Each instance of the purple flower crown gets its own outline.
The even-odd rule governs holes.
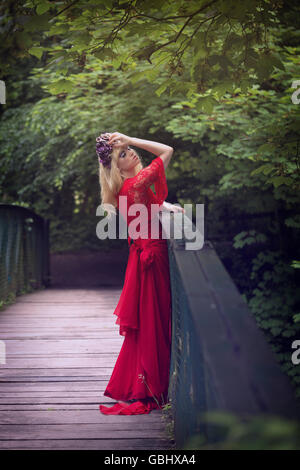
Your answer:
[[[112,145],[108,143],[109,135],[109,133],[103,133],[98,137],[96,139],[96,153],[98,157],[99,161],[105,167],[111,168],[111,153],[113,149]]]

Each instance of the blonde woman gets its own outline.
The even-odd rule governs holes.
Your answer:
[[[168,393],[171,341],[171,294],[167,240],[162,238],[162,226],[158,220],[158,234],[152,235],[151,228],[153,219],[158,210],[183,211],[183,208],[167,203],[165,199],[168,193],[165,171],[173,155],[173,148],[161,143],[130,137],[118,132],[103,134],[97,138],[96,149],[99,158],[101,194],[102,204],[108,204],[118,209],[129,225],[137,216],[129,214],[132,204],[142,204],[145,209],[141,224],[145,221],[146,232],[134,238],[128,235],[129,253],[123,288],[114,313],[117,317],[116,322],[119,326],[119,333],[125,337],[104,395],[118,401],[113,407],[99,405],[100,411],[105,414],[119,414],[124,415],[149,413],[152,409],[164,407],[168,400]],[[140,157],[131,146],[139,147],[148,151],[156,156],[148,166],[143,167]],[[127,206],[120,204],[120,196],[126,196]],[[155,194],[150,187],[154,184]],[[156,211],[151,210],[152,204]]]

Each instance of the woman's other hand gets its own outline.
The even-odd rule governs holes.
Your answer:
[[[172,204],[165,201],[164,201],[161,207],[162,207],[162,210],[172,212],[180,212],[184,213],[185,211],[185,209],[179,205]]]
[[[115,133],[111,133],[109,139],[109,144],[113,145],[115,147],[125,147],[129,145],[130,145],[130,137],[124,134],[117,132],[113,132]]]

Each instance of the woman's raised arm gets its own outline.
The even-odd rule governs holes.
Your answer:
[[[109,143],[115,146],[122,146],[130,145],[141,148],[148,151],[161,158],[163,162],[164,168],[166,169],[170,161],[173,154],[174,150],[173,148],[165,144],[153,141],[146,140],[128,136],[124,134],[117,132],[109,134]]]
[[[148,151],[161,158],[163,162],[164,166],[165,170],[166,169],[172,157],[174,150],[173,148],[169,146],[162,143],[131,137],[129,139],[130,145],[138,147]]]

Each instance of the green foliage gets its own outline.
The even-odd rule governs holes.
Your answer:
[[[215,442],[212,442],[212,438],[208,439],[204,433],[200,433],[190,438],[186,443],[183,450],[193,449],[208,450],[299,450],[300,446],[300,426],[298,421],[285,419],[275,416],[262,415],[241,417],[229,412],[216,411],[206,413],[202,419],[203,423],[210,424],[210,434],[214,433],[214,438]]]
[[[161,416],[164,426],[166,434],[169,439],[175,443],[174,422],[174,420],[172,412],[172,407],[171,403],[168,403],[163,407],[162,412],[162,416]]]
[[[248,297],[248,304],[255,317],[257,324],[264,332],[274,352],[281,367],[290,377],[291,381],[295,386],[295,390],[296,396],[300,397],[300,366],[292,364],[291,357],[293,351],[292,346],[293,341],[299,339],[300,331],[300,323],[296,321],[298,316],[295,313],[299,307],[300,301],[300,294],[297,288],[299,281],[295,275],[294,270],[285,259],[284,254],[279,251],[274,252],[269,250],[260,251],[252,261],[252,268],[250,276],[254,287]]]
[[[23,1],[13,4],[12,0],[5,0],[1,6],[3,25],[1,33],[3,46],[0,51],[5,58],[6,74],[17,60],[30,54],[44,61],[45,66],[59,73],[72,74],[76,65],[76,73],[81,73],[91,58],[95,58],[102,64],[112,64],[115,68],[134,72],[129,80],[133,83],[140,79],[153,83],[158,78],[162,81],[156,89],[157,95],[182,93],[188,98],[193,97],[197,110],[211,113],[218,102],[213,95],[220,97],[238,87],[244,92],[255,82],[261,83],[269,78],[274,70],[284,70],[284,65],[273,44],[273,31],[279,28],[286,8],[276,1],[267,2],[252,0],[241,2],[217,0],[205,3],[194,0],[188,2],[160,0],[148,2],[123,2],[79,0],[69,3],[40,0],[34,3]],[[62,90],[69,93],[71,85],[66,79],[55,79],[54,83],[48,85],[48,91]],[[137,65],[144,66],[144,73],[136,72]],[[297,8],[290,2],[290,9]]]
[[[259,233],[258,234],[255,230],[251,230],[248,232],[244,231],[238,234],[234,237],[234,241],[233,246],[235,248],[242,248],[246,245],[250,245],[256,243],[262,243],[266,242],[267,238],[265,234]]]
[[[34,287],[29,281],[27,285],[26,285],[20,290],[15,293],[16,292],[10,292],[5,299],[1,299],[0,302],[0,311],[5,310],[6,307],[15,303],[17,299],[17,297],[25,294],[35,292],[40,290],[44,290],[45,288],[44,286],[40,287]]]

